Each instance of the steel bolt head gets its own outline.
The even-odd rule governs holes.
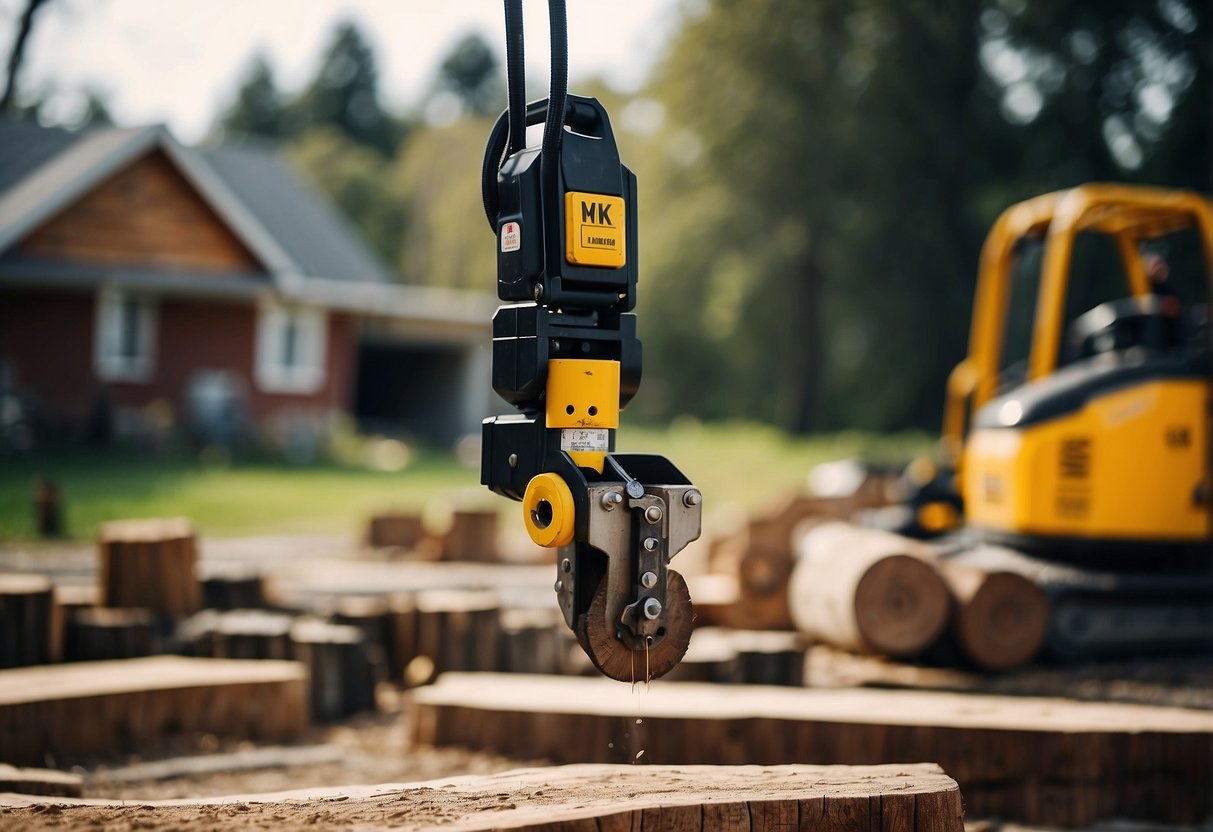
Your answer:
[[[543,297],[544,291],[542,284],[535,284],[533,291],[533,296],[534,300],[539,301]]]
[[[655,598],[647,598],[643,605],[643,613],[648,620],[653,620],[659,617],[662,611],[662,604]]]
[[[684,505],[688,507],[693,507],[698,505],[702,502],[702,497],[700,492],[696,490],[690,490],[685,492],[683,498]]]
[[[604,509],[608,511],[612,510],[623,501],[622,495],[614,491],[604,493],[601,499],[601,504]]]
[[[571,570],[571,560],[568,558],[563,558],[560,565],[561,569],[564,573],[569,573]]]
[[[643,542],[643,548],[647,551],[655,551],[659,545],[659,540],[654,537],[648,537]]]
[[[661,508],[657,506],[651,506],[646,509],[644,516],[647,522],[651,524],[655,524],[661,521],[663,514]]]
[[[647,589],[651,589],[657,584],[657,576],[654,572],[646,571],[640,576],[640,582],[643,587]]]
[[[563,589],[563,581],[557,580],[554,584],[553,590],[557,593],[561,592]]]
[[[512,469],[517,468],[519,460],[517,453],[511,453],[507,459],[508,466]]]

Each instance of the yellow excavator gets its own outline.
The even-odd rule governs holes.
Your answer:
[[[949,376],[941,450],[943,464],[929,474],[913,464],[907,473],[913,490],[902,531],[939,539],[942,547],[966,558],[977,547],[1001,552],[1001,560],[1047,583],[1070,588],[1055,597],[1058,652],[1089,654],[1161,643],[1190,645],[1213,640],[1213,376],[1213,335],[1208,320],[1213,291],[1213,203],[1193,192],[1114,184],[1089,184],[1016,203],[997,219],[981,252],[968,355]]]

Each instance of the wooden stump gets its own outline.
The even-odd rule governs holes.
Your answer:
[[[416,547],[426,536],[426,527],[420,514],[412,513],[388,512],[372,516],[368,523],[366,538],[368,545],[377,548],[395,547],[409,549]]]
[[[131,608],[110,608],[94,607],[76,610],[67,617],[65,630],[64,661],[100,661],[146,657],[161,651],[153,614],[147,610]]]
[[[498,515],[496,511],[455,510],[451,519],[451,526],[442,539],[442,559],[446,561],[461,561],[492,562],[498,559],[497,543]]]
[[[501,649],[498,666],[500,670],[513,673],[558,674],[564,671],[567,652],[575,643],[575,639],[565,625],[559,610],[554,606],[547,608],[501,610],[499,618]]]
[[[647,761],[655,765],[740,764],[773,765],[799,763],[857,765],[935,760],[962,785],[970,814],[1044,825],[1085,826],[1101,819],[1120,818],[1177,824],[1203,823],[1213,811],[1213,713],[1183,709],[1038,698],[859,689],[825,690],[657,682],[638,695],[610,680],[480,674],[446,674],[433,685],[413,692],[412,739],[423,744],[467,746],[525,758],[545,757],[556,763]]]
[[[938,641],[947,623],[951,606],[947,587],[933,565],[933,554],[928,545],[886,532],[862,528],[843,523],[832,522],[811,528],[797,543],[800,555],[789,588],[789,603],[796,626],[805,636],[859,652],[871,652],[900,657],[917,655]]]
[[[171,739],[204,732],[227,738],[280,742],[300,737],[308,726],[306,668],[297,662],[233,661],[161,656],[117,661],[74,663],[0,671],[0,732],[5,760],[16,765],[46,765],[49,757],[57,763],[98,755],[151,750]]]
[[[815,832],[963,832],[961,795],[956,783],[933,764],[853,767],[792,766],[775,768],[741,767],[572,766],[515,770],[486,776],[468,776],[401,785],[342,787],[183,801],[93,801],[78,813],[68,806],[47,823],[44,807],[27,798],[0,798],[14,824],[25,829],[77,820],[107,828],[176,827],[186,818],[214,827],[235,826],[302,829],[355,827],[364,830],[444,828],[457,832],[512,830],[516,832],[584,832],[604,830],[715,832],[722,830],[773,832],[808,830]]]
[[[966,659],[984,670],[1004,671],[1026,664],[1036,657],[1044,646],[1049,627],[1050,606],[1045,593],[1025,577],[1010,572],[985,570],[944,562],[939,568],[951,594],[954,607],[950,629],[953,638]]]
[[[432,661],[434,674],[453,671],[489,671],[498,669],[499,617],[499,602],[497,593],[490,590],[429,590],[416,594],[418,654]]]
[[[59,656],[56,635],[56,604],[52,583],[43,576],[14,573],[0,573],[0,668],[42,664],[56,660]]]
[[[317,620],[298,621],[289,629],[293,657],[307,665],[310,675],[311,704],[313,717],[322,721],[338,719],[360,711],[375,709],[375,686],[381,673],[373,663],[361,631],[354,627],[332,624]]]
[[[203,603],[206,608],[219,610],[260,609],[268,606],[265,591],[265,584],[262,574],[219,574],[209,575],[201,581]]]
[[[136,607],[149,609],[158,615],[174,618],[184,617],[199,609],[201,600],[200,586],[195,574],[196,538],[190,521],[184,518],[168,519],[114,521],[102,525],[98,537],[103,605],[113,607]]]

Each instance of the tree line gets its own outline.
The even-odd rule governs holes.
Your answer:
[[[707,0],[684,7],[682,23],[641,91],[624,98],[593,82],[579,90],[601,96],[615,120],[623,157],[640,175],[640,327],[646,350],[645,380],[634,408],[651,417],[756,418],[799,432],[857,427],[880,430],[938,425],[947,372],[964,355],[979,247],[993,218],[1015,200],[1088,181],[1126,181],[1213,191],[1210,7],[1199,0],[823,0]],[[262,107],[257,100],[278,101],[260,68],[245,83],[223,129],[290,139],[296,161],[336,198],[405,281],[486,289],[493,287],[493,247],[479,208],[478,167],[490,117],[505,104],[497,54],[474,35],[459,42],[441,65],[434,95],[455,100],[463,115],[440,126],[395,121],[367,103],[378,102],[373,55],[353,26],[339,29],[316,80],[292,102]]]
[[[946,375],[965,350],[978,253],[988,226],[1005,206],[1036,194],[1089,181],[1126,181],[1213,191],[1213,46],[1209,3],[1197,0],[701,0],[683,5],[680,24],[641,90],[624,97],[597,83],[574,85],[574,91],[601,97],[612,116],[624,159],[640,180],[640,327],[646,353],[645,380],[633,408],[657,420],[677,415],[759,419],[799,432],[857,427],[878,430],[938,426]],[[215,127],[214,141],[270,140],[282,143],[295,163],[335,200],[405,282],[484,289],[494,286],[494,247],[480,208],[479,164],[491,120],[506,102],[498,53],[475,34],[464,38],[445,56],[423,110],[403,117],[382,106],[375,52],[355,24],[336,29],[314,79],[295,95],[282,92],[267,61],[255,59]]]

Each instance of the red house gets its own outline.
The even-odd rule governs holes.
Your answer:
[[[324,198],[308,187],[270,150],[246,146],[199,149],[183,147],[163,128],[93,130],[79,133],[0,121],[0,394],[21,403],[51,435],[78,435],[100,426],[117,435],[138,434],[171,423],[208,440],[235,438],[255,431],[314,437],[327,431],[341,414],[351,415],[367,426],[445,438],[476,430],[490,403],[488,352],[493,296],[401,286]]]

